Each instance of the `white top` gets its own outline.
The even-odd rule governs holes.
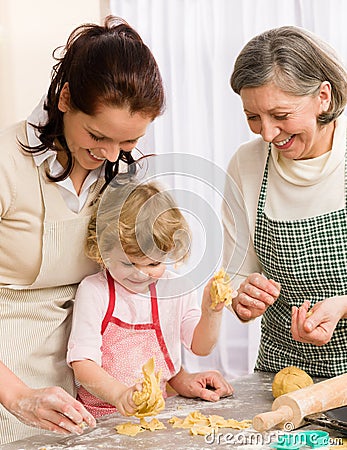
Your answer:
[[[340,116],[336,121],[332,150],[316,158],[303,160],[291,160],[283,158],[276,148],[272,148],[269,169],[268,185],[265,212],[268,217],[282,221],[312,217],[343,208],[345,204],[344,184],[347,120],[346,116]],[[222,208],[224,232],[224,265],[234,279],[233,284],[234,289],[238,288],[241,282],[250,274],[254,272],[261,272],[261,267],[255,253],[253,245],[258,199],[268,152],[268,145],[260,137],[242,145],[234,155],[229,163],[225,194],[226,201]]]
[[[101,325],[107,310],[109,299],[109,293],[106,275],[103,271],[85,278],[80,284],[76,295],[73,315],[72,328],[68,346],[67,362],[89,359],[94,361],[101,366],[101,346],[102,342]],[[175,368],[180,367],[181,363],[181,342],[189,350],[191,346],[192,339],[195,328],[200,318],[201,312],[195,291],[175,297],[165,298],[165,294],[171,289],[170,285],[177,275],[169,271],[165,271],[162,278],[158,280],[156,287],[158,303],[158,311],[162,333],[171,358]],[[117,283],[116,288],[116,301],[113,315],[124,322],[132,324],[143,324],[152,323],[150,294],[132,294]],[[178,283],[182,283],[182,277],[178,277]]]
[[[104,175],[104,165],[100,168],[98,168],[90,172],[83,183],[79,196],[77,193],[69,176],[63,181],[56,182],[61,194],[69,209],[77,214],[82,209],[88,197],[89,189],[98,179]],[[38,130],[29,124],[44,124],[47,120],[47,112],[43,109],[46,96],[45,95],[27,119],[27,132],[29,145],[32,147],[42,144],[38,136]],[[51,176],[56,176],[62,172],[63,168],[57,159],[57,152],[53,150],[49,150],[44,153],[33,155],[33,159],[38,167],[47,160]]]

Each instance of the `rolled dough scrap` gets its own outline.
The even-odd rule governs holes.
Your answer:
[[[190,434],[195,436],[198,435],[202,435],[204,436],[212,433],[213,431],[216,435],[218,432],[218,427],[214,428],[207,426],[193,425],[190,429]]]
[[[142,425],[129,422],[126,423],[118,425],[115,427],[116,431],[120,434],[131,436],[135,436],[139,433],[140,433],[146,430],[140,426]]]
[[[276,398],[282,395],[305,387],[313,384],[312,378],[303,370],[297,367],[293,366],[288,366],[279,371],[275,376],[273,381],[272,388],[273,397]]]
[[[121,434],[133,437],[142,432],[146,430],[153,431],[162,429],[166,429],[166,426],[161,422],[158,419],[154,418],[149,422],[148,422],[143,418],[140,419],[140,424],[128,422],[123,424],[117,425],[115,428],[118,433]]]
[[[152,357],[143,365],[142,369],[144,377],[142,384],[142,391],[135,391],[133,395],[133,400],[137,406],[137,410],[134,415],[137,417],[144,417],[158,414],[165,407],[165,403],[160,386],[161,370],[156,373],[154,371],[155,366],[154,357]]]
[[[206,435],[213,432],[217,433],[219,428],[224,428],[243,429],[251,427],[253,421],[249,420],[238,421],[233,419],[225,419],[221,416],[215,415],[206,416],[198,411],[194,411],[184,418],[179,418],[174,416],[168,421],[172,426],[174,428],[180,428],[189,429],[191,435]],[[127,422],[127,423],[119,425],[115,427],[118,433],[130,436],[135,436],[139,433],[148,430],[153,431],[162,429],[166,429],[165,425],[154,417],[149,423],[142,417],[139,424]]]
[[[215,273],[211,288],[210,293],[212,299],[211,308],[215,309],[218,304],[224,302],[226,306],[231,305],[232,301],[232,289],[230,285],[230,277],[222,267],[218,272]]]
[[[153,418],[150,422],[147,422],[143,417],[142,419],[141,417],[140,422],[141,427],[147,430],[153,431],[168,428],[163,424],[165,423],[160,422],[157,418]]]
[[[193,411],[184,419],[173,416],[168,422],[172,424],[173,428],[179,428],[190,429],[190,433],[193,435],[205,435],[210,433],[214,431],[217,432],[219,428],[224,428],[243,429],[248,428],[252,426],[252,420],[247,420],[239,421],[232,419],[225,419],[221,416],[215,415],[206,416],[202,414],[198,411]]]

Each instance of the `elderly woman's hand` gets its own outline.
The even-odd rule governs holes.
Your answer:
[[[15,392],[12,391],[7,401],[3,405],[20,421],[30,426],[45,429],[54,432],[65,434],[73,433],[82,434],[83,430],[83,423],[93,428],[96,424],[94,417],[85,409],[83,405],[67,393],[66,391],[59,387],[50,387],[39,389],[31,389],[23,384],[16,388]]]
[[[292,319],[291,330],[293,339],[300,342],[313,344],[317,346],[321,346],[329,342],[339,320],[347,317],[347,296],[341,296],[328,298],[323,301],[316,303],[309,312],[310,302],[306,301],[298,308],[294,306],[292,309]]]
[[[246,278],[241,284],[238,290],[238,295],[233,300],[233,308],[235,312],[241,320],[247,321],[262,315],[268,307],[272,305],[278,297],[280,293],[280,285],[273,280],[269,280],[264,276],[258,273],[253,273]]]

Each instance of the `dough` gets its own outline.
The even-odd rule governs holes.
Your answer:
[[[135,391],[133,395],[133,399],[138,408],[134,415],[137,417],[144,417],[158,414],[165,407],[165,403],[160,386],[161,370],[155,374],[154,370],[155,366],[154,358],[152,357],[143,365],[142,370],[144,375],[144,379],[142,383],[142,391]]]
[[[313,384],[312,378],[303,370],[294,366],[288,366],[279,371],[275,376],[273,381],[272,388],[273,397],[276,398],[282,395],[305,387]]]
[[[147,430],[153,431],[162,429],[166,429],[166,426],[156,418],[154,418],[149,422],[147,422],[143,417],[142,419],[141,417],[140,422],[141,427]]]
[[[174,428],[178,428],[189,429],[191,435],[206,435],[213,432],[217,433],[219,428],[223,428],[244,429],[252,426],[252,420],[247,420],[239,421],[232,419],[225,419],[221,416],[217,415],[204,416],[200,411],[194,411],[184,418],[179,418],[174,416],[168,421],[172,426]],[[140,424],[126,422],[128,423],[121,424],[115,427],[118,433],[130,436],[135,436],[139,433],[148,430],[153,431],[162,429],[166,429],[165,425],[154,417],[149,423],[144,418],[140,418]]]
[[[216,415],[205,416],[198,411],[195,411],[190,413],[187,417],[183,419],[173,416],[168,422],[172,424],[173,428],[179,428],[190,429],[190,434],[195,435],[206,435],[213,432],[217,433],[219,428],[224,428],[243,429],[248,428],[252,426],[252,421],[250,420],[237,421],[233,419],[224,419],[222,416]]]
[[[230,278],[222,267],[218,272],[215,273],[211,288],[210,293],[212,299],[211,308],[214,310],[218,303],[225,302],[226,307],[227,306],[231,305],[232,301],[232,289],[230,285]]]
[[[162,429],[166,429],[165,425],[157,419],[153,418],[149,423],[143,418],[140,419],[140,424],[128,422],[123,424],[117,425],[115,428],[118,433],[121,434],[133,437],[142,432],[146,430],[153,431]]]
[[[121,424],[116,426],[115,428],[118,433],[121,434],[129,436],[135,436],[139,433],[144,431],[146,430],[142,428],[140,424],[138,424],[127,422],[128,423]]]

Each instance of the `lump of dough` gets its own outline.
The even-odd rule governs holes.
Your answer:
[[[210,293],[212,299],[211,308],[214,310],[218,303],[225,302],[226,307],[227,306],[231,305],[232,301],[232,289],[230,285],[230,277],[226,273],[223,268],[215,273],[211,288]]]
[[[297,367],[293,366],[288,366],[279,371],[275,376],[273,381],[272,388],[273,397],[276,398],[284,394],[306,387],[313,384],[312,378],[303,370]]]
[[[155,364],[153,356],[143,365],[142,370],[144,375],[144,379],[142,385],[142,391],[135,391],[133,395],[133,400],[137,406],[137,410],[134,415],[141,418],[146,416],[157,415],[165,407],[165,403],[160,386],[161,371],[154,373]]]

